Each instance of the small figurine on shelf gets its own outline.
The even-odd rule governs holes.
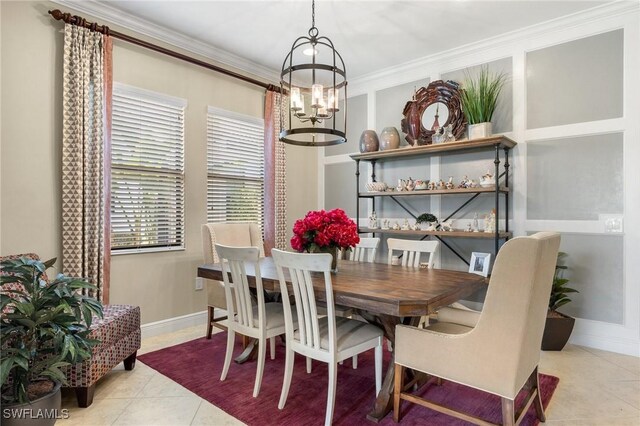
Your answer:
[[[472,229],[472,225],[469,221],[465,230],[465,232],[473,232]]]
[[[437,128],[431,129],[435,131],[434,132],[432,136],[432,143],[435,144],[442,143],[444,140],[444,129],[436,127]]]
[[[400,226],[396,220],[392,226],[392,229],[395,230],[400,230],[401,227]]]
[[[402,179],[398,179],[398,185],[396,186],[396,190],[399,191],[406,191],[407,189],[407,185],[406,181]]]
[[[369,228],[372,229],[377,229],[378,227],[378,219],[375,211],[373,211],[371,216],[369,218]]]
[[[455,186],[453,182],[453,178],[454,177],[450,176],[448,181],[446,182],[445,187],[448,190],[454,189]]]
[[[426,190],[428,189],[428,185],[427,181],[424,181],[419,179],[415,181],[415,190]]]
[[[401,227],[401,230],[410,230],[410,225],[408,219],[404,219],[404,221]]]
[[[420,226],[417,222],[410,228],[415,231],[419,231],[420,230]]]
[[[478,183],[473,179],[472,179],[468,181],[468,188],[476,188],[478,187]]]
[[[485,216],[484,222],[485,226],[484,232],[487,233],[494,233],[496,230],[496,213],[495,209],[492,209],[491,213]]]
[[[442,190],[446,189],[446,187],[445,182],[441,179],[440,179],[437,184],[437,188],[438,190]]]
[[[489,172],[491,171],[487,171],[487,173],[481,176],[480,179],[480,186],[485,187],[489,187],[495,185],[495,180],[494,175]]]
[[[406,182],[406,190],[409,191],[413,191],[415,188],[416,184],[414,180],[410,177],[409,178]]]
[[[427,184],[427,189],[429,190],[433,190],[437,189],[437,182],[433,181],[429,181],[428,186]]]
[[[443,142],[452,142],[456,140],[454,135],[453,132],[453,126],[454,125],[450,124],[447,126],[445,126],[443,134]]]
[[[473,232],[479,232],[479,227],[478,212],[474,213],[472,229]]]
[[[426,231],[435,231],[437,230],[438,222],[436,221],[432,221],[434,222],[429,222],[429,226],[424,230]]]
[[[389,228],[389,221],[388,219],[384,219],[382,222],[382,229],[384,230],[388,230]]]
[[[465,174],[462,180],[458,186],[458,188],[468,188],[469,182],[468,176],[466,175]]]
[[[450,219],[445,221],[440,224],[441,228],[443,231],[452,232],[453,230],[452,225],[453,221]]]

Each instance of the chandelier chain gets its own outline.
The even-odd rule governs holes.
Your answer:
[[[312,0],[312,28],[316,27],[315,26],[315,0]]]

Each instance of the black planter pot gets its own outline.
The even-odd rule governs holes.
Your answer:
[[[542,340],[542,350],[549,351],[558,351],[562,350],[568,341],[574,327],[575,319],[555,311],[556,314],[560,315],[560,317],[552,317],[548,316],[546,320],[544,332]]]
[[[3,404],[2,409],[2,426],[50,426],[54,425],[58,417],[61,416],[61,383],[56,383],[53,390],[49,393],[29,403],[19,404]]]

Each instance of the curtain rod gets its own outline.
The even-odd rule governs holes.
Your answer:
[[[151,43],[116,31],[110,30],[107,26],[89,22],[84,18],[68,13],[64,13],[58,9],[47,11],[56,20],[61,20],[66,23],[79,26],[106,35],[173,57],[208,69],[264,88],[270,91],[281,92],[280,87],[273,84],[263,82],[226,69],[165,48]]]

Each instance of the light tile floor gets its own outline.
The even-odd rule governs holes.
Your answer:
[[[542,352],[540,371],[560,377],[560,382],[546,412],[548,426],[624,426],[631,425],[640,426],[640,358],[622,355],[583,347],[568,345],[562,352]],[[159,425],[214,425],[219,426],[242,425],[243,423],[161,374],[138,361],[133,371],[125,371],[121,364],[98,383],[93,404],[87,409],[78,408],[73,393],[68,391],[63,392],[63,408],[69,409],[70,418],[57,421],[59,426],[120,425],[154,426]],[[201,337],[204,333],[203,327],[194,327],[142,340],[141,354]]]

